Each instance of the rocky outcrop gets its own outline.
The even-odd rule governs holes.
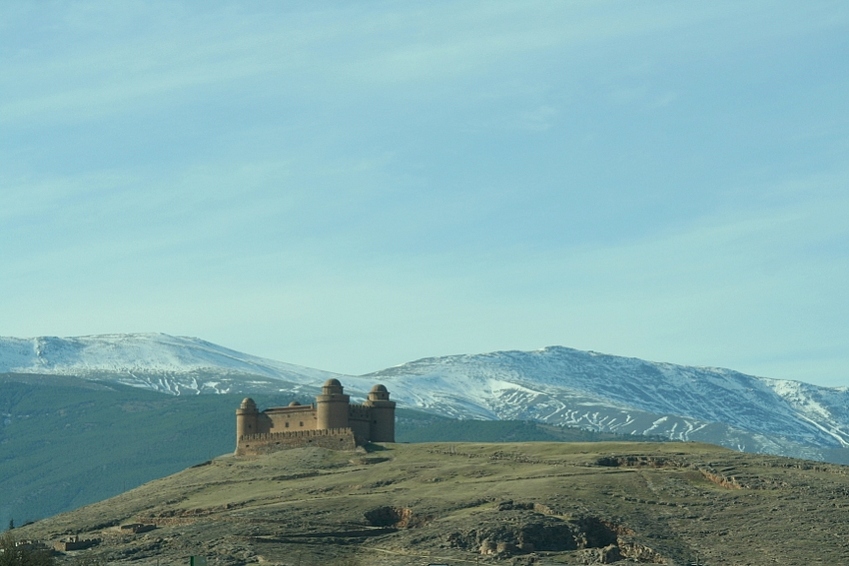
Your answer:
[[[503,501],[496,504],[492,513],[478,519],[476,527],[450,533],[446,539],[449,546],[478,553],[482,555],[504,558],[531,553],[577,551],[586,563],[610,563],[625,559],[646,563],[663,563],[663,558],[653,550],[632,540],[633,531],[621,525],[592,516],[569,518],[554,516],[547,505],[527,502]]]

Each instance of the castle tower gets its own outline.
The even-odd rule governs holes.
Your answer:
[[[236,425],[237,447],[239,439],[243,436],[257,433],[259,412],[253,399],[249,398],[245,398],[242,402],[240,406],[236,411]]]
[[[345,428],[349,427],[349,396],[344,394],[342,384],[336,379],[329,379],[324,384],[322,388],[322,394],[316,397],[316,417],[318,429]]]
[[[370,430],[370,441],[375,442],[395,442],[395,412],[396,402],[389,400],[389,393],[384,385],[378,384],[372,388],[364,405],[370,408],[371,417],[370,421],[371,425]]]

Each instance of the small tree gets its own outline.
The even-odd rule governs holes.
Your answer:
[[[10,518],[8,528],[8,530],[12,530],[15,528],[14,521],[14,520]]]
[[[0,536],[0,566],[55,566],[55,561],[49,551],[45,550],[34,549],[24,545],[19,545],[11,533],[7,532]]]

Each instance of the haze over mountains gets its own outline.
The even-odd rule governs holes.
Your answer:
[[[338,377],[353,398],[364,397],[373,383],[384,383],[400,406],[422,410],[449,417],[483,419],[520,419],[635,435],[656,435],[672,439],[710,442],[743,451],[762,452],[838,462],[849,462],[849,388],[826,388],[798,382],[750,376],[727,369],[689,367],[555,347],[529,352],[516,351],[428,358],[360,376],[348,376],[265,359],[231,350],[199,339],[158,334],[119,334],[70,338],[0,338],[0,373],[26,373],[77,376],[85,379],[119,383],[177,395],[219,393],[313,395],[327,378]]]

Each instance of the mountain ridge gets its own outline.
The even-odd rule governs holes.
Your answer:
[[[364,397],[373,383],[384,382],[399,405],[424,410],[447,417],[499,420],[527,420],[633,435],[660,435],[671,439],[709,442],[744,451],[772,453],[806,458],[835,460],[829,451],[849,448],[849,388],[827,388],[801,382],[751,376],[730,369],[686,366],[552,346],[532,351],[506,351],[424,358],[359,376],[344,375],[252,356],[195,338],[153,334],[112,334],[67,338],[0,338],[0,372],[53,373],[115,382],[172,394],[239,393],[249,394],[286,392],[298,395],[313,395],[327,378],[339,378],[353,398]]]
[[[194,337],[172,336],[161,333],[91,335],[65,338],[50,336],[28,338],[0,337],[0,373],[32,373],[66,375],[112,380],[129,385],[173,394],[194,393],[238,393],[227,389],[230,379],[221,384],[212,379],[206,382],[196,383],[192,376],[199,373],[210,373],[256,376],[265,379],[254,385],[266,384],[274,391],[273,381],[308,380],[320,382],[340,374],[254,356],[240,352]]]

